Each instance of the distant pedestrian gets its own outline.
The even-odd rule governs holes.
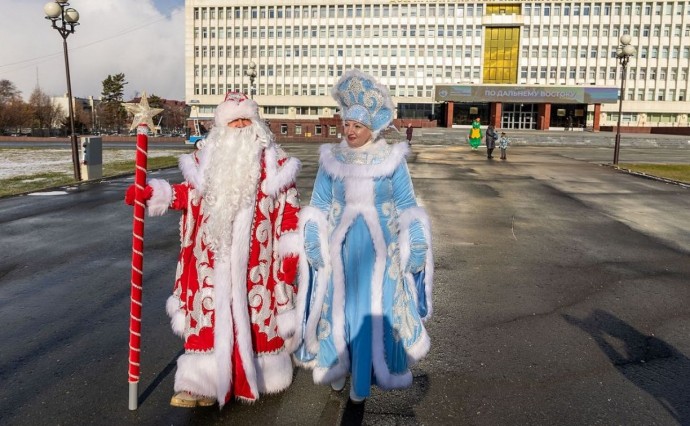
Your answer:
[[[510,143],[510,141],[505,132],[501,132],[500,138],[499,138],[498,142],[498,146],[500,150],[501,154],[500,160],[506,160],[507,158],[507,150]]]
[[[411,124],[408,124],[406,131],[406,138],[408,142],[409,145],[411,145],[412,138],[413,134],[413,128]]]
[[[480,118],[476,117],[472,124],[468,138],[468,142],[472,149],[473,150],[477,150],[477,149],[481,143],[482,136]]]
[[[573,124],[573,120],[572,116],[568,115],[566,119],[566,125],[565,130],[572,130]]]
[[[487,129],[486,133],[486,137],[487,159],[493,159],[492,153],[495,148],[495,144],[499,137],[499,134],[497,133],[493,124],[490,124]]]

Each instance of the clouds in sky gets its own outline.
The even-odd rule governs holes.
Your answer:
[[[124,73],[127,83],[123,96],[128,100],[143,91],[169,99],[184,100],[184,1],[166,0],[72,0],[69,5],[79,11],[80,17],[76,32],[67,38],[72,90],[74,97],[101,96],[102,82],[109,75]],[[51,0],[2,0],[3,23],[0,27],[0,80],[11,80],[27,100],[37,83],[49,96],[61,96],[67,93],[62,38],[45,17],[43,6]],[[158,10],[154,4],[159,4],[164,12]]]

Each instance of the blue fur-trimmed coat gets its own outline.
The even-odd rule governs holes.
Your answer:
[[[313,369],[314,383],[328,384],[349,374],[366,382],[373,371],[374,383],[383,389],[403,388],[412,384],[412,376],[409,367],[426,355],[430,348],[430,340],[423,323],[432,314],[433,259],[431,245],[430,221],[424,209],[417,205],[405,158],[409,150],[407,143],[389,145],[381,138],[365,150],[348,148],[345,142],[321,146],[320,167],[315,182],[310,205],[300,211],[299,235],[304,237],[304,252],[300,254],[300,289],[297,302],[297,312],[303,323],[303,340],[295,356],[303,366]],[[363,371],[352,368],[352,360],[363,355],[364,350],[372,368]],[[364,343],[352,351],[352,342],[358,333]],[[361,260],[372,259],[370,268],[361,267]],[[355,299],[359,307],[345,306]],[[353,324],[368,324],[354,331]]]

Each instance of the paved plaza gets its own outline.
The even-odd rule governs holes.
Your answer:
[[[9,249],[0,254],[0,335],[0,423],[11,425],[60,424],[149,425],[224,424],[247,425],[363,424],[372,425],[581,425],[585,424],[666,425],[690,424],[690,286],[690,226],[690,198],[686,187],[634,176],[609,167],[613,134],[547,134],[551,137],[572,138],[569,143],[547,144],[537,132],[515,132],[507,161],[487,160],[482,149],[474,153],[460,141],[465,129],[430,129],[416,132],[409,165],[416,193],[432,218],[435,263],[434,316],[427,324],[432,341],[431,353],[413,369],[414,385],[408,389],[385,393],[377,389],[362,406],[349,403],[346,395],[312,383],[310,372],[297,370],[293,385],[283,394],[265,396],[255,405],[230,404],[220,411],[216,407],[190,410],[169,407],[176,361],[182,343],[171,333],[164,306],[172,287],[178,247],[178,214],[146,219],[142,367],[139,409],[127,410],[127,343],[132,216],[122,199],[131,177],[112,179],[25,196],[0,199],[0,245]],[[672,159],[690,162],[690,154],[681,137],[655,139],[658,146],[632,144],[625,134],[620,161]],[[303,204],[307,204],[317,167],[318,149],[316,144],[284,144],[287,151],[304,162],[298,184]],[[182,179],[176,170],[163,170],[152,174],[174,182]]]

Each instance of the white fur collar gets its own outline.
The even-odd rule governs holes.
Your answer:
[[[335,156],[333,149],[339,145],[335,144],[325,144],[320,147],[320,164],[328,174],[336,178],[354,177],[371,178],[390,176],[405,158],[409,152],[409,148],[407,143],[397,143],[391,146],[390,154],[381,162],[377,164],[349,164],[343,162]],[[376,142],[386,144],[385,140],[382,139]]]
[[[278,164],[279,160],[286,158],[284,151],[272,144],[263,150],[266,177],[262,189],[269,196],[275,196],[286,187],[295,182],[298,173],[301,167],[301,163],[295,158],[289,158],[281,165]],[[202,149],[192,153],[180,155],[179,166],[185,180],[189,183],[202,194],[205,192],[205,171],[207,167],[210,156],[205,154],[207,152]]]

